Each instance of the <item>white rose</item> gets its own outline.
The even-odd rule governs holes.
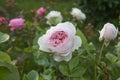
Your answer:
[[[82,21],[80,20],[85,20],[86,18],[86,16],[80,9],[76,8],[72,8],[72,10],[71,15],[76,19]]]
[[[61,14],[61,12],[55,11],[49,11],[51,12],[47,14],[49,15],[46,16],[47,21],[48,19],[47,24],[51,25],[55,25],[62,22],[63,18]]]
[[[118,29],[116,29],[114,25],[110,23],[106,23],[102,29],[103,30],[99,31],[100,35],[99,39],[100,41],[104,39],[106,43],[107,42],[108,42],[116,38],[117,37]]]
[[[53,52],[54,54],[53,58],[57,61],[63,61],[61,60],[69,61],[72,57],[72,51],[74,51],[74,50],[79,48],[81,46],[82,42],[80,37],[76,36],[75,37],[76,31],[75,27],[72,23],[68,22],[64,22],[66,23],[60,23],[55,26],[56,27],[52,27],[45,33],[47,34],[45,34],[39,38],[38,42],[39,46],[39,49],[46,52]]]

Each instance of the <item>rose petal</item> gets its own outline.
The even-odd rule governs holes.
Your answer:
[[[48,36],[52,35],[54,33],[52,32],[59,31],[64,31],[68,33],[70,37],[71,36],[74,36],[76,34],[76,30],[74,25],[72,23],[68,22],[63,22],[65,23],[60,23],[55,26],[50,26],[52,27],[48,30],[47,30],[46,34],[50,34]],[[48,23],[49,23],[49,22],[48,21]]]
[[[70,33],[71,32],[73,34],[77,33],[76,32],[75,26],[71,23],[69,22],[65,22],[63,23],[59,23],[57,26],[63,29],[68,31],[68,29]]]
[[[47,46],[46,44],[47,44],[45,39],[45,35],[42,36],[38,39],[39,49],[43,51],[50,52],[50,51]]]
[[[72,57],[72,52],[69,52],[67,56],[54,55],[53,57],[55,61],[59,62],[64,60],[64,61],[68,62]]]
[[[105,28],[104,28],[100,31],[99,32],[100,34],[99,41],[102,41],[103,40],[103,36],[105,32]]]
[[[82,45],[82,41],[80,37],[79,36],[75,36],[74,39],[74,46],[72,51],[74,51],[76,48],[76,50]]]

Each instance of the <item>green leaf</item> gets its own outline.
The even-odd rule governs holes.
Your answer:
[[[28,80],[38,80],[39,79],[39,75],[38,72],[37,72],[33,70],[27,74],[27,76]]]
[[[119,78],[116,80],[120,80],[120,76]]]
[[[95,51],[95,47],[93,43],[91,42],[87,45],[87,49],[90,53],[91,52]]]
[[[87,52],[88,54],[89,52],[89,50],[87,50],[88,45],[87,40],[83,33],[81,33],[83,32],[78,29],[77,30],[77,35],[81,37],[82,40],[82,44],[85,49]]]
[[[2,43],[8,40],[9,39],[9,35],[7,34],[1,33],[0,31],[0,43]]]
[[[81,33],[83,32],[78,29],[77,30],[77,35],[81,37],[83,46],[86,47],[87,45],[87,40],[83,33]]]
[[[6,62],[2,63],[4,62],[0,62],[0,80],[20,80],[19,74],[17,68],[13,65],[9,63],[4,63]]]
[[[69,65],[70,71],[74,68],[79,64],[79,56],[75,57],[74,58],[70,60]]]
[[[39,75],[41,76],[43,80],[56,80],[56,77],[54,72],[55,72],[53,69],[49,68],[48,69],[44,69],[44,72]]]
[[[120,67],[120,61],[119,59],[116,63],[117,66]]]
[[[5,53],[0,51],[0,62],[11,62],[11,59],[9,55]]]
[[[28,80],[28,78],[26,74],[24,74],[23,79],[24,80]]]
[[[82,77],[86,70],[86,68],[79,66],[77,67],[73,70],[72,71],[70,76],[73,77]]]
[[[114,63],[117,61],[117,57],[114,55],[110,53],[108,53],[105,55],[108,60],[113,64]]]
[[[67,65],[63,64],[61,64],[60,66],[59,64],[59,69],[62,74],[66,76],[70,75],[69,74],[69,69]]]
[[[82,77],[80,77],[78,78],[73,78],[73,80],[89,80]]]
[[[35,61],[38,65],[47,66],[49,65],[48,59],[44,56],[43,55],[39,55],[37,59],[37,57],[35,57]]]

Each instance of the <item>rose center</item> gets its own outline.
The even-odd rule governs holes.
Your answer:
[[[53,46],[56,47],[64,42],[65,40],[68,36],[64,31],[57,31],[55,32],[51,35],[51,36],[49,40],[50,40],[51,43],[52,41]]]

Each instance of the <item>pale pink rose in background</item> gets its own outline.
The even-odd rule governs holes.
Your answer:
[[[72,8],[71,14],[76,20],[81,21],[86,19],[86,16],[80,9],[76,8]]]
[[[24,24],[25,20],[22,18],[13,18],[15,19],[11,19],[9,23],[10,29],[12,31],[19,29],[17,30],[19,30],[25,27],[25,22]]]
[[[76,30],[74,25],[73,24],[69,22],[64,22],[66,23],[60,23],[55,26],[52,27],[48,30],[47,30],[46,34],[45,34],[39,38],[38,42],[39,46],[39,49],[46,52],[53,52],[54,54],[54,60],[58,61],[58,62],[63,60],[68,61],[72,58],[72,52],[76,49],[77,49],[81,46],[82,42],[80,37],[75,35],[76,34]]]
[[[46,12],[46,9],[44,7],[40,7],[37,11],[37,14],[41,16],[44,16]]]
[[[49,25],[57,25],[57,24],[62,22],[63,21],[63,17],[61,13],[61,12],[53,10],[49,12],[45,18],[47,19],[47,22],[45,22]]]
[[[5,23],[6,22],[6,18],[2,17],[0,17],[0,23]]]
[[[102,29],[99,33],[100,33],[99,41],[100,39],[100,41],[104,39],[106,43],[107,42],[108,42],[116,38],[117,37],[118,29],[116,29],[114,25],[110,23],[106,23]]]

